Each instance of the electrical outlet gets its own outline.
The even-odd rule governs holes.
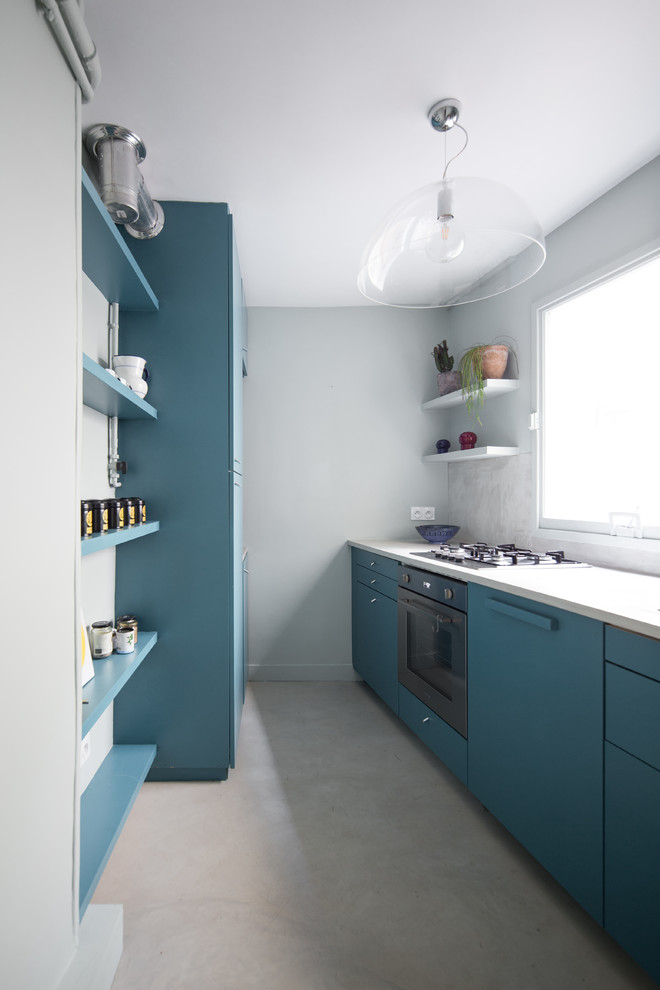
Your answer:
[[[81,767],[86,763],[90,756],[91,750],[91,742],[88,736],[82,740],[80,754],[80,765]]]
[[[435,520],[435,507],[427,506],[415,506],[410,508],[411,513],[410,518],[414,521],[430,521]]]

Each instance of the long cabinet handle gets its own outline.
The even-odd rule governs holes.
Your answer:
[[[485,601],[485,606],[492,611],[500,613],[510,618],[530,624],[549,631],[555,631],[558,627],[558,620],[553,617],[549,617],[530,611],[525,610],[494,599],[487,598]]]

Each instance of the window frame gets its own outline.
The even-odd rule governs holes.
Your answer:
[[[660,552],[660,526],[643,526],[642,536],[612,535],[610,524],[585,522],[578,520],[559,520],[542,516],[543,470],[543,419],[545,410],[543,390],[544,328],[545,313],[551,309],[653,260],[660,258],[660,237],[601,267],[533,303],[532,308],[532,355],[535,372],[533,407],[536,411],[529,417],[532,437],[533,471],[532,530],[536,538],[558,540],[567,543],[593,544],[603,547],[616,547],[631,550]]]

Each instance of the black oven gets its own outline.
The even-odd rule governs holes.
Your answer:
[[[467,738],[467,700],[466,677],[467,645],[467,583],[458,581],[402,564],[399,568],[398,611],[398,681],[464,737]]]

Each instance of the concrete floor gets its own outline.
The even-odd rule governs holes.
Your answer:
[[[225,783],[151,783],[143,788],[95,895],[96,903],[124,903],[124,952],[112,990],[505,990],[645,990],[656,986],[525,852],[470,794],[361,683],[254,683],[249,687],[239,751],[239,767]]]

